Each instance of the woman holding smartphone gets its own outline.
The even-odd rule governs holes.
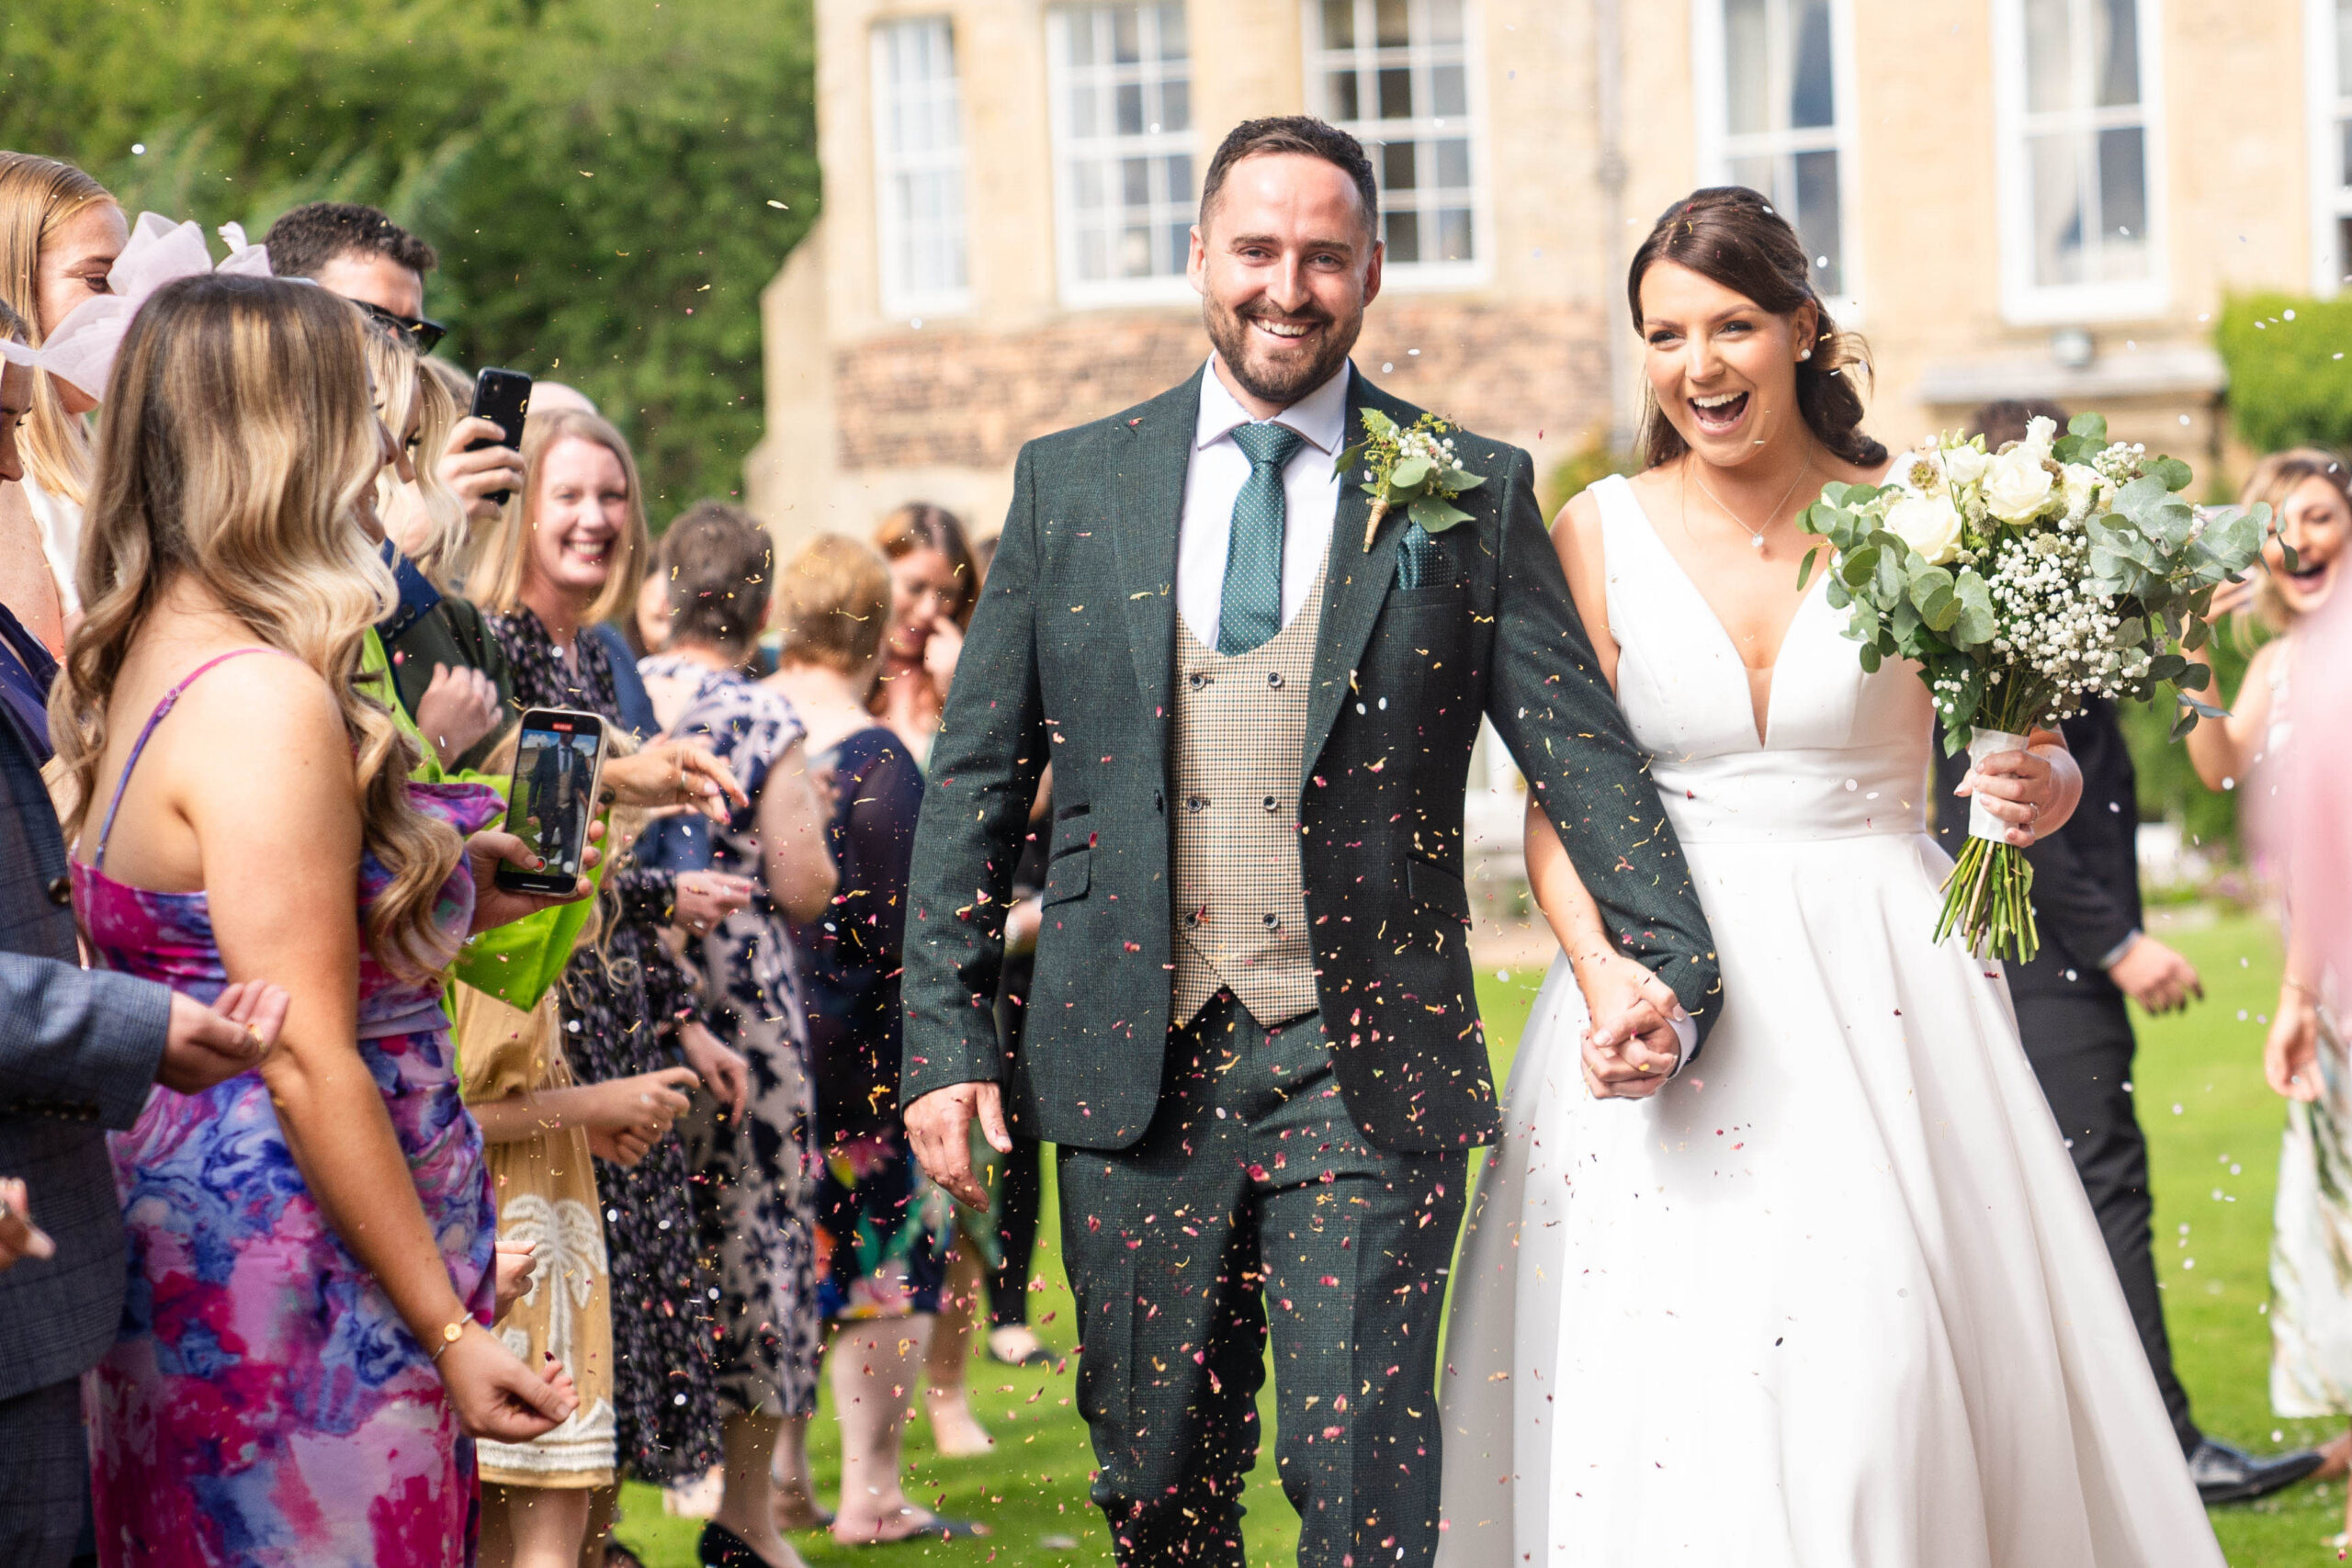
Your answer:
[[[607,641],[592,629],[633,604],[649,545],[634,458],[618,431],[596,415],[564,408],[529,418],[522,449],[526,478],[468,578],[508,657],[516,701],[527,706],[593,712],[612,734],[625,734]],[[703,1476],[720,1457],[719,1410],[714,1363],[718,1281],[698,1251],[688,1166],[676,1140],[651,1148],[633,1168],[596,1162],[610,1269],[618,1469],[658,1484]],[[741,1113],[748,1090],[744,1059],[710,1035],[687,982],[661,945],[660,930],[673,921],[709,930],[749,899],[750,884],[713,873],[662,874],[625,867],[606,878],[604,931],[573,958],[560,987],[563,1046],[578,1078],[599,1081],[659,1071],[684,1060],[729,1110]],[[676,770],[678,749],[664,745],[604,761],[605,791],[654,805],[633,774]]]
[[[134,1306],[91,1385],[98,1533],[107,1562],[443,1564],[469,1546],[475,1495],[470,1436],[523,1440],[553,1427],[575,1404],[568,1375],[527,1369],[490,1333],[493,1204],[479,1134],[460,1104],[440,995],[442,971],[467,933],[543,905],[493,889],[488,866],[520,845],[480,831],[499,811],[489,791],[408,783],[409,753],[390,716],[352,682],[361,639],[392,589],[363,531],[392,441],[370,408],[358,318],[331,295],[282,280],[205,276],[166,287],[137,316],[115,364],[79,583],[87,615],[71,639],[51,716],[59,758],[76,787],[74,900],[91,945],[107,964],[207,997],[237,977],[268,974],[292,997],[279,1047],[262,1067],[194,1097],[160,1090],[113,1150],[132,1243]]]

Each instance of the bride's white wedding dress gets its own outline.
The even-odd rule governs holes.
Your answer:
[[[1442,1393],[1442,1565],[1759,1568],[2219,1568],[2222,1561],[2167,1421],[2091,1211],[2024,1055],[2002,979],[1953,942],[1931,944],[1946,859],[1927,830],[1931,709],[1914,668],[1892,663],[1867,676],[1816,584],[1792,624],[1776,668],[1760,745],[1745,670],[1719,620],[1657,536],[1623,479],[1597,485],[1622,705],[1645,750],[1720,948],[1724,1009],[1698,1060],[1650,1100],[1592,1100],[1578,1072],[1584,1003],[1562,959],[1543,986],[1508,1085],[1503,1142],[1491,1153],[1456,1272]]]

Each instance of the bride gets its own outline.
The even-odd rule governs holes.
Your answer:
[[[1672,207],[1634,258],[1629,286],[1652,394],[1643,474],[1603,480],[1570,502],[1555,536],[1580,615],[1653,770],[1722,952],[1723,1008],[1702,1051],[1681,1071],[1671,996],[1653,981],[1634,1013],[1609,1003],[1591,1030],[1583,997],[1623,997],[1646,979],[1614,951],[1550,827],[1530,814],[1529,876],[1564,949],[1536,1000],[1454,1280],[1443,1393],[1442,1564],[1746,1568],[2111,1568],[2222,1564],[2084,1193],[2023,1053],[1998,966],[1931,941],[1947,861],[1928,833],[1930,702],[1910,664],[1864,673],[1815,573],[1799,590],[1800,513],[1828,480],[1881,480],[1888,454],[1860,431],[1854,349],[1820,307],[1796,235],[1753,191],[1713,188]],[[2041,732],[2027,750],[1989,759],[1967,784],[2023,844],[2064,823],[2081,786],[2060,737]]]

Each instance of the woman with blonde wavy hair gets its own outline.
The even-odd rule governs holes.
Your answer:
[[[470,1436],[524,1440],[553,1427],[575,1404],[568,1373],[528,1370],[490,1332],[493,1207],[478,1130],[460,1104],[440,995],[444,965],[467,934],[544,905],[500,892],[486,874],[498,857],[527,862],[518,840],[481,830],[501,804],[476,785],[411,785],[412,747],[353,677],[362,639],[394,595],[366,533],[392,441],[370,408],[359,316],[330,295],[295,282],[207,276],[165,287],[132,321],[102,415],[80,587],[85,604],[52,705],[52,732],[78,802],[68,821],[75,908],[102,962],[209,998],[234,978],[269,974],[292,994],[279,1048],[260,1067],[192,1097],[160,1089],[113,1150],[131,1245],[131,1306],[89,1390],[101,1558],[109,1564],[447,1564],[469,1559],[476,1498]]]
[[[108,291],[108,273],[129,237],[123,211],[104,186],[80,169],[52,158],[0,151],[0,298],[26,320],[29,346],[40,347],[76,305]],[[85,420],[96,400],[56,377],[37,376],[32,411],[23,435],[27,472],[17,493],[0,492],[0,596],[49,647],[63,646],[63,618],[79,607],[73,581],[89,475],[89,440]]]

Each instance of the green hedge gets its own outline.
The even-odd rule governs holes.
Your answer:
[[[2231,417],[2237,434],[2256,452],[2265,453],[2297,445],[2352,446],[2352,296],[2328,302],[2272,292],[2233,296],[2226,301],[2216,329],[2216,345],[2228,368]]]

